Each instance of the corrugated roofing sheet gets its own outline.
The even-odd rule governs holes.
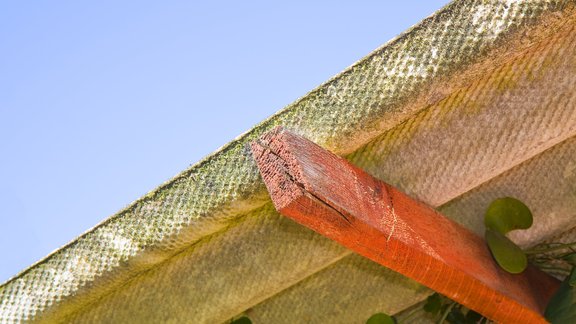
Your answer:
[[[0,287],[0,321],[147,322],[222,322],[244,312],[258,322],[292,322],[296,319],[309,321],[362,322],[375,311],[398,312],[422,300],[430,291],[355,254],[275,213],[246,144],[274,126],[282,125],[351,160],[375,176],[395,185],[476,231],[481,230],[481,214],[490,198],[511,194],[525,201],[534,210],[536,227],[517,240],[529,245],[576,225],[576,162],[574,137],[576,133],[576,84],[575,1],[492,1],[455,1],[259,125],[9,281]]]

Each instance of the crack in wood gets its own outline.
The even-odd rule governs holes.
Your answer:
[[[391,213],[393,218],[393,220],[389,235],[388,236],[386,241],[387,243],[388,244],[394,233],[397,222],[397,216],[394,209],[393,199],[387,184],[384,184],[383,188],[384,186],[386,193],[387,198],[388,196],[389,205],[387,206]]]
[[[289,168],[288,163],[285,159],[273,150],[270,146],[265,143],[260,139],[256,139],[255,143],[263,148],[267,152],[275,156],[284,163],[284,167],[280,170],[285,177],[294,184],[301,190],[304,195],[308,195],[314,198],[320,203],[321,203],[326,207],[334,211],[348,223],[352,225],[351,220],[347,216],[331,205],[323,199],[311,191],[306,189],[304,183],[295,178],[292,174],[288,172]]]

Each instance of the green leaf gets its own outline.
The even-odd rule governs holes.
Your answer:
[[[572,287],[576,286],[576,272],[573,268],[570,274],[566,279],[571,287]]]
[[[487,209],[485,217],[485,226],[494,231],[504,234],[516,229],[526,229],[532,226],[533,220],[532,214],[529,208],[519,200],[511,197],[505,197],[494,200]]]
[[[575,271],[573,268],[571,275],[565,279],[558,290],[548,303],[545,313],[545,316],[547,320],[554,324],[559,323],[576,323],[576,288],[570,285],[570,282],[574,280],[575,275]]]
[[[450,323],[451,324],[467,324],[467,321],[465,316],[462,312],[461,307],[454,307],[450,312],[446,318],[446,322]]]
[[[423,308],[425,312],[432,313],[433,315],[437,315],[440,311],[442,306],[442,300],[441,296],[437,293],[435,293],[428,297],[426,302]]]
[[[569,254],[564,256],[561,258],[570,264],[574,266],[576,265],[576,253],[571,253]]]
[[[386,314],[382,313],[377,313],[373,315],[366,321],[366,324],[395,324],[396,322],[394,318]]]
[[[248,317],[244,316],[230,322],[232,323],[229,324],[252,324],[252,322]]]
[[[466,322],[469,323],[478,323],[483,317],[482,315],[472,310],[469,310],[466,315]]]
[[[501,233],[486,228],[485,237],[492,254],[497,263],[507,272],[515,274],[524,271],[527,266],[527,258],[523,251],[513,242]]]

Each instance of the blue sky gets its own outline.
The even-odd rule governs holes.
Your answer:
[[[293,1],[278,3],[263,1],[242,2],[234,1],[8,1],[0,3],[0,283],[69,241],[275,112],[303,95],[409,27],[443,6],[447,1],[410,1]]]

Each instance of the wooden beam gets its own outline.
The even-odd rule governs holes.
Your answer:
[[[531,266],[522,274],[514,275],[503,271],[494,261],[483,239],[467,229],[391,186],[371,176],[348,162],[313,143],[282,128],[277,128],[251,144],[251,148],[261,174],[276,208],[280,213],[368,258],[417,281],[471,309],[495,321],[505,323],[547,323],[542,315],[548,301],[559,285],[558,280]]]

